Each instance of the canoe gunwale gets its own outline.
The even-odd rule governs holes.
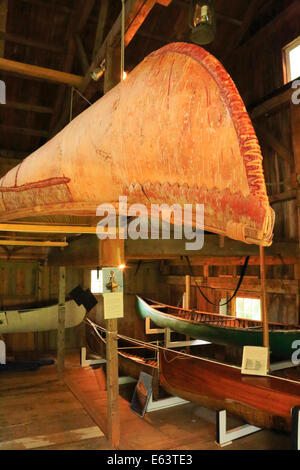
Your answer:
[[[245,319],[238,317],[233,316],[207,312],[171,306],[162,302],[158,302],[152,299],[144,298],[137,296],[149,309],[153,310],[157,313],[167,318],[171,318],[192,324],[198,325],[201,324],[206,324],[213,327],[236,330],[239,329],[243,331],[250,330],[255,327],[258,332],[258,328],[262,329],[263,322],[260,320]],[[215,325],[211,322],[214,320],[204,320],[198,321],[180,317],[169,313],[161,312],[154,307],[149,305],[146,301],[150,301],[154,304],[157,303],[160,308],[167,308],[175,310],[190,312],[192,314],[198,314],[210,316],[214,317],[216,321],[224,320],[225,321],[234,321],[252,323],[259,323],[261,326],[256,325],[252,327],[232,327],[228,326]],[[300,331],[300,325],[291,325],[283,323],[275,322],[269,322],[269,327],[286,327],[281,329],[272,329],[272,333],[280,331],[281,332],[294,332]],[[289,329],[285,329],[290,326],[292,327]]]

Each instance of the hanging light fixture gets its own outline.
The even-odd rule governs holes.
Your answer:
[[[105,71],[105,59],[103,59],[103,60],[100,65],[100,66],[91,71],[90,76],[91,74],[91,78],[95,81],[98,81],[103,75]]]
[[[211,43],[214,39],[216,30],[215,13],[213,4],[213,0],[191,0],[190,11],[190,26],[192,29],[190,36],[191,41],[199,45],[203,45]]]

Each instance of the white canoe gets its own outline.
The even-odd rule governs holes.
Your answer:
[[[58,304],[32,309],[0,311],[0,334],[12,333],[33,332],[55,330],[58,326]],[[74,300],[70,300],[65,303],[65,327],[68,328],[74,327],[80,324],[83,320],[86,314],[86,308],[82,305],[78,306]]]

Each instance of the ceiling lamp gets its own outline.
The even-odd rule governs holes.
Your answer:
[[[103,60],[100,65],[100,66],[91,71],[90,75],[91,77],[94,81],[98,81],[103,75],[105,71],[105,59],[103,59]]]
[[[190,36],[191,41],[197,44],[202,45],[209,44],[214,40],[216,31],[215,14],[213,3],[213,0],[191,0],[190,11],[190,26],[192,29]]]

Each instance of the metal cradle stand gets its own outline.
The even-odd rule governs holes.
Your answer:
[[[300,450],[300,406],[299,406],[292,408],[292,427],[291,431],[292,443],[292,450]]]
[[[217,411],[216,416],[216,442],[219,446],[223,447],[232,444],[232,441],[237,439],[251,434],[259,431],[262,429],[252,425],[246,424],[235,428],[227,432],[227,414],[226,410],[220,410],[222,411]]]
[[[175,396],[170,397],[161,399],[156,401],[153,401],[152,397],[152,393],[151,395],[147,406],[147,412],[151,412],[176,406],[184,404],[189,403],[188,401]]]
[[[0,340],[0,365],[5,365],[6,363],[6,346],[4,341],[2,340]]]
[[[99,357],[92,359],[87,359],[86,356],[86,348],[82,346],[81,350],[80,361],[81,367],[86,367],[101,364],[106,364],[106,359]],[[119,377],[119,385],[121,385],[129,383],[136,382],[136,379],[133,378],[128,376],[121,376],[123,377]]]

